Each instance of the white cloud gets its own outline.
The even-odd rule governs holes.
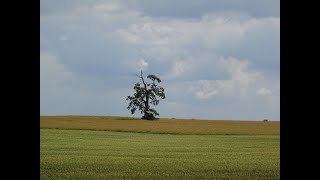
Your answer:
[[[264,36],[264,32],[272,31],[279,32],[280,28],[278,25],[279,23],[279,18],[272,17],[268,18],[255,18],[239,14],[208,14],[199,19],[192,20],[188,19],[175,19],[168,21],[163,21],[149,18],[144,21],[129,26],[129,28],[121,29],[117,30],[116,32],[123,40],[133,44],[143,46],[150,54],[164,56],[168,55],[173,56],[181,55],[181,50],[186,49],[193,50],[188,48],[192,44],[212,50],[216,51],[227,48],[231,49],[236,48],[240,48],[242,44],[254,34],[259,36]]]
[[[217,86],[217,81],[213,80],[196,80],[198,81],[191,82],[189,88],[190,88],[190,92],[191,90],[197,98],[203,99],[207,99],[219,94],[220,90],[222,89]]]
[[[200,11],[197,16],[165,16],[159,17],[151,16],[142,8],[132,8],[136,2],[116,1],[81,1],[77,0],[72,3],[63,1],[49,1],[57,6],[49,12],[41,14],[41,48],[58,53],[61,57],[45,52],[40,53],[41,63],[41,97],[43,102],[54,104],[54,106],[41,105],[46,108],[46,112],[66,112],[72,109],[78,113],[102,111],[106,106],[111,115],[115,112],[126,113],[125,104],[121,101],[127,92],[121,91],[114,85],[122,83],[121,87],[125,89],[133,87],[125,87],[131,79],[123,76],[131,71],[142,70],[152,67],[152,71],[159,73],[163,86],[167,91],[168,101],[172,102],[170,108],[162,106],[164,111],[179,116],[188,116],[192,107],[197,106],[199,115],[210,117],[220,113],[220,117],[245,117],[242,110],[246,110],[251,118],[253,107],[258,117],[259,102],[267,102],[263,106],[278,112],[279,87],[274,83],[279,81],[275,75],[266,74],[266,63],[277,71],[280,21],[280,17],[269,17],[255,16],[251,13],[224,13],[217,13],[213,11]],[[192,95],[202,100],[207,99],[208,109],[190,97]],[[123,73],[117,79],[111,78],[115,71]],[[232,101],[234,114],[230,115],[229,101]],[[115,92],[112,96],[101,94]],[[103,89],[110,84],[113,86],[108,89]],[[217,110],[213,113],[211,109],[213,106]],[[258,97],[263,94],[270,98]],[[170,12],[177,15],[182,12]],[[261,91],[260,87],[269,87]],[[108,85],[95,85],[104,83]],[[171,0],[167,5],[172,5]],[[103,67],[108,67],[104,72]],[[66,60],[70,66],[66,66]],[[63,6],[69,4],[68,8]],[[62,107],[61,102],[66,105]],[[215,101],[220,100],[221,104]],[[122,104],[117,104],[120,100]]]
[[[41,113],[50,113],[54,112],[59,114],[65,112],[71,111],[69,105],[73,103],[73,100],[69,100],[74,96],[79,95],[79,89],[74,89],[70,88],[70,83],[77,79],[73,73],[62,63],[59,60],[53,53],[41,51],[40,54],[40,95]]]
[[[235,58],[231,57],[230,58],[224,59],[221,60],[223,61],[221,62],[226,63],[226,69],[229,73],[231,77],[231,81],[236,88],[240,91],[240,95],[243,96],[245,96],[247,92],[248,87],[252,84],[256,82],[259,78],[262,78],[262,74],[260,72],[249,70],[249,62],[247,61],[241,61]]]
[[[124,40],[130,43],[135,44],[141,44],[143,43],[141,39],[138,35],[131,33],[128,32],[122,29],[118,30],[115,32]]]
[[[198,81],[199,85],[200,87],[201,85],[201,90],[197,91],[196,94],[197,97],[202,99],[206,99],[211,97],[217,94],[218,94],[218,90],[212,85],[210,81],[206,80],[200,80]]]
[[[130,88],[118,88],[114,89],[104,85],[104,90],[100,90],[92,89],[92,87],[86,85],[83,79],[78,79],[75,73],[72,72],[65,64],[61,63],[61,59],[56,55],[50,52],[42,51],[40,53],[40,93],[41,115],[63,115],[67,114],[88,115],[92,114],[97,115],[104,115],[108,114],[113,115],[120,115],[119,110],[127,105],[125,101],[124,95],[129,95]],[[112,102],[112,106],[108,106],[108,102]]]
[[[74,80],[75,78],[74,74],[65,67],[65,65],[58,61],[57,57],[54,55],[48,52],[42,52],[44,51],[40,52],[40,81],[41,85],[43,85],[42,87],[48,87],[44,85],[51,86],[61,83]]]
[[[264,88],[260,88],[257,92],[258,95],[264,96],[268,96],[272,95],[272,93],[270,89]]]
[[[185,74],[186,72],[187,74],[189,70],[192,69],[192,68],[194,61],[189,59],[190,60],[177,60],[173,62],[173,65],[171,70],[162,76],[164,80],[179,77]]]
[[[207,99],[212,97],[212,96],[220,94],[228,97],[235,96],[240,96],[242,97],[247,96],[248,92],[252,85],[253,85],[260,79],[264,79],[260,72],[249,69],[249,63],[246,61],[239,60],[230,56],[229,58],[220,58],[220,65],[229,75],[229,79],[215,80],[199,80],[194,83],[190,87],[194,92],[196,96],[202,99]]]
[[[59,37],[59,40],[62,41],[66,41],[67,39],[67,37],[63,35]]]
[[[148,64],[145,59],[142,58],[140,59],[136,62],[136,67],[138,71],[143,70],[145,70],[148,66]]]
[[[105,12],[107,13],[114,12],[120,9],[120,6],[119,1],[117,1],[113,0],[115,1],[110,1],[101,3],[99,4],[95,4],[93,7],[93,9],[99,12]]]
[[[182,61],[177,61],[179,62],[175,62],[173,69],[175,75],[179,75],[182,74],[188,70],[189,68],[188,64]]]

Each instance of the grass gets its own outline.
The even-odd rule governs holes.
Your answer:
[[[261,135],[257,136],[249,135],[184,135],[139,133],[81,130],[48,129],[40,129],[40,179],[156,179],[268,179],[279,179],[280,170],[280,135]],[[149,122],[158,124],[161,120],[157,122]],[[104,119],[100,121],[107,123]]]
[[[163,119],[152,121],[142,120],[138,118],[107,116],[40,116],[40,127],[43,128],[70,129],[105,130],[109,131],[132,132],[142,132],[168,134],[188,134],[211,135],[280,135],[280,121],[268,122],[256,121],[216,120],[194,120],[172,119]]]

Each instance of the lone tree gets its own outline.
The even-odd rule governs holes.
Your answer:
[[[146,82],[144,78],[143,77],[142,72],[141,70],[141,75],[136,74],[140,79],[142,83],[143,84],[137,83],[134,86],[134,88],[135,92],[133,96],[127,96],[126,100],[129,100],[130,102],[127,108],[127,109],[132,111],[131,112],[133,115],[138,108],[140,112],[144,114],[141,119],[153,120],[156,119],[155,116],[159,115],[155,109],[150,108],[150,105],[158,105],[159,101],[159,99],[157,99],[157,96],[161,98],[161,99],[165,99],[165,95],[163,87],[157,85],[156,83],[160,83],[162,81],[156,76],[151,74],[146,77],[151,80],[153,81],[150,83]]]

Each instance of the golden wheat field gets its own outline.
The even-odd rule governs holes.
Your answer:
[[[112,131],[133,132],[165,133],[172,134],[213,134],[236,135],[280,135],[280,121],[275,121],[264,122],[260,121],[248,121],[226,120],[198,120],[176,119],[161,119],[153,121],[143,120],[136,118],[109,116],[40,116],[40,128],[74,129],[104,130]]]

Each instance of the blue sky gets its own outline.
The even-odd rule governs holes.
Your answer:
[[[135,75],[142,69],[145,75],[150,74],[156,74],[162,81],[160,85],[164,87],[167,98],[161,101],[156,108],[161,117],[174,118],[260,120],[265,119],[280,120],[280,3],[276,0],[197,0],[65,0],[40,0],[40,115],[109,115],[132,116],[127,107],[126,96],[133,94],[133,85],[139,80]],[[136,118],[141,114],[135,114]]]

